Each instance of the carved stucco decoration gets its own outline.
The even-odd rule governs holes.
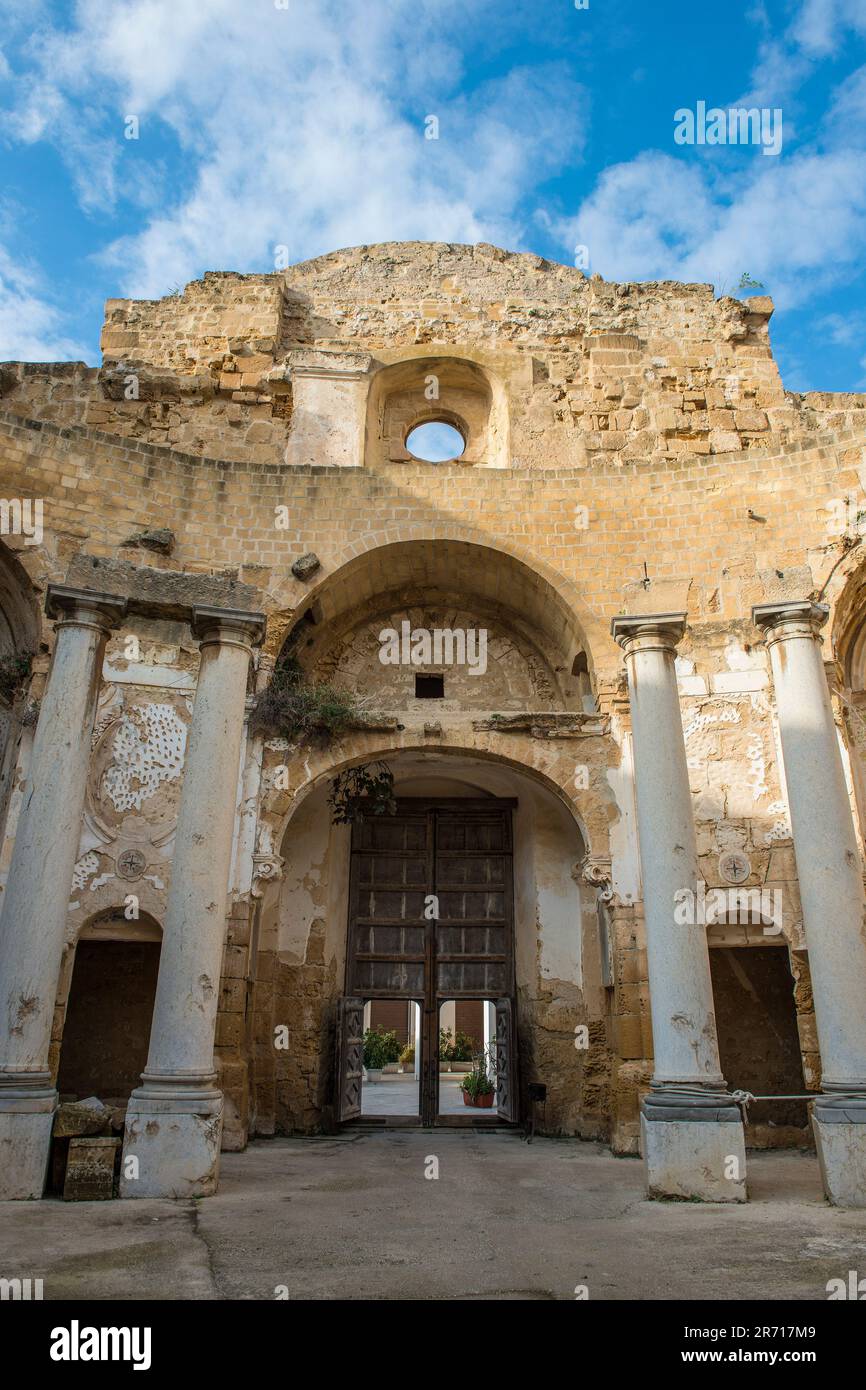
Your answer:
[[[105,845],[121,840],[126,844],[163,845],[175,830],[190,712],[189,701],[161,690],[158,698],[140,688],[130,687],[120,691],[116,687],[102,708],[95,730],[85,813],[88,826]]]
[[[283,857],[275,853],[264,853],[258,852],[253,855],[253,875],[251,893],[253,898],[261,898],[268,884],[279,881],[283,876],[285,861]]]
[[[609,902],[613,899],[612,870],[612,862],[610,857],[594,856],[589,855],[574,866],[573,876],[576,882],[583,882],[599,888],[599,897],[602,901]]]

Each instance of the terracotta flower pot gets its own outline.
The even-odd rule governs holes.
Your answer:
[[[483,1093],[473,1097],[465,1090],[463,1090],[463,1096],[464,1104],[470,1106],[477,1108],[492,1108],[494,1097],[494,1092]]]

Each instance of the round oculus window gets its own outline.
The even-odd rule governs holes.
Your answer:
[[[437,463],[458,459],[463,453],[466,447],[464,438],[456,428],[448,423],[437,421],[430,421],[414,427],[407,436],[406,448],[413,457],[421,461]]]

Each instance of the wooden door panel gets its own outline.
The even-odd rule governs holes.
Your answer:
[[[362,887],[381,887],[382,889],[412,887],[422,888],[426,885],[427,875],[426,857],[413,851],[402,855],[384,853],[368,854],[362,857],[358,884]]]
[[[514,1015],[511,998],[506,997],[496,1000],[496,1036],[495,1040],[496,1062],[496,1104],[497,1112],[502,1118],[512,1122],[517,1120],[517,1089]]]
[[[488,962],[448,962],[437,965],[439,999],[476,998],[493,999],[509,986],[506,964],[492,964]]]
[[[361,1103],[363,1055],[363,1031],[364,999],[344,996],[338,999],[336,1066],[336,1109],[338,1121],[344,1121],[359,1117],[361,1113]]]
[[[358,960],[352,974],[354,988],[366,998],[402,998],[406,999],[424,997],[424,964],[395,961],[368,961]]]
[[[358,923],[356,936],[357,950],[364,955],[399,957],[423,957],[425,948],[425,929],[420,926],[381,925],[370,923]]]
[[[452,808],[437,815],[435,866],[439,915],[435,931],[437,997],[441,998],[495,997],[512,991],[513,941],[511,819],[509,810],[477,805],[471,809]]]
[[[426,980],[427,929],[424,912],[430,874],[430,828],[428,812],[415,812],[387,819],[365,821],[353,826],[350,889],[350,919],[347,988],[354,994],[362,993],[367,997],[424,997]]]
[[[516,802],[503,800],[416,801],[398,798],[397,815],[353,825],[349,903],[350,916],[346,979],[347,992],[358,998],[423,1000],[422,1120],[432,1122],[437,1114],[439,1006],[444,999],[508,1000],[514,988],[512,840],[511,811]],[[515,1110],[509,1087],[514,1047],[506,1047],[503,1055],[504,1077],[500,1113]],[[429,920],[424,914],[432,897],[438,905],[438,917]]]

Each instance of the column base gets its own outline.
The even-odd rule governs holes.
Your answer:
[[[652,1199],[699,1200],[709,1202],[743,1202],[747,1201],[745,1146],[742,1121],[650,1120],[641,1113],[641,1144],[645,1170],[647,1196]]]
[[[821,1118],[817,1108],[811,1117],[824,1193],[830,1203],[839,1207],[866,1208],[866,1124],[834,1120],[830,1122]]]
[[[144,1087],[132,1093],[127,1112],[121,1168],[120,1198],[184,1198],[213,1195],[217,1191],[223,1112],[223,1100],[221,1092],[209,1090],[186,1093],[180,1088],[163,1090]]]
[[[57,1092],[52,1090],[22,1088],[18,1091],[4,1087],[0,1092],[0,1200],[34,1200],[43,1196],[47,1176]]]

